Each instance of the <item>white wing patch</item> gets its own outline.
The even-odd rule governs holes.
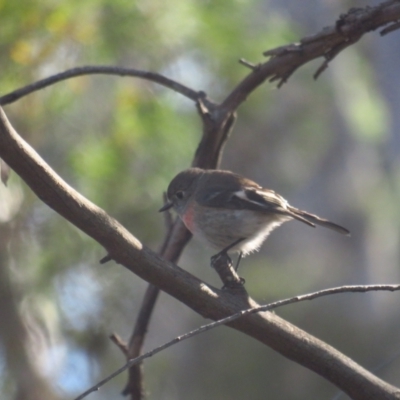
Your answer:
[[[253,203],[259,205],[260,203],[256,201],[254,201],[248,198],[247,194],[246,194],[245,190],[239,190],[241,191],[234,192],[232,195],[244,200],[248,202]]]
[[[274,191],[268,190],[262,191],[264,190],[255,190],[255,192],[265,200],[278,205],[285,209],[289,206],[289,204],[284,198],[279,195],[277,195]],[[234,192],[233,195],[250,203],[256,204],[258,205],[265,206],[265,204],[249,198],[246,192],[246,190],[239,190],[241,191]]]
[[[275,192],[271,190],[269,191],[256,191],[256,193],[263,197],[268,201],[270,201],[274,203],[279,203],[281,207],[285,208],[286,209],[289,205],[289,204],[286,199],[285,199],[281,196],[275,193]]]

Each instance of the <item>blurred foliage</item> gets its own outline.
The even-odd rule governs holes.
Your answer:
[[[268,83],[252,95],[239,111],[239,119],[223,159],[223,166],[242,173],[280,192],[296,206],[324,215],[350,228],[353,234],[352,240],[292,223],[273,234],[260,253],[243,260],[241,273],[246,277],[248,291],[262,302],[338,284],[392,282],[399,278],[399,237],[398,214],[399,180],[396,106],[400,97],[392,92],[399,82],[384,83],[386,65],[396,65],[396,52],[384,52],[384,44],[399,37],[396,33],[389,38],[363,41],[340,55],[316,84],[311,77],[318,64],[314,63],[298,71],[280,91]],[[156,0],[86,0],[80,1],[26,0],[23,7],[17,2],[0,0],[2,19],[0,41],[1,94],[77,65],[110,64],[160,72],[220,101],[249,71],[237,62],[240,57],[255,63],[263,60],[261,52],[316,32],[351,6],[363,6],[364,2],[312,2],[308,5],[293,1],[226,0],[210,1],[179,0],[173,3]],[[163,219],[157,212],[168,182],[177,172],[189,166],[202,131],[193,103],[178,94],[143,80],[105,76],[85,76],[58,83],[6,107],[6,111],[17,130],[70,185],[111,214],[148,246],[157,249],[164,233]],[[147,284],[113,263],[99,266],[98,261],[105,253],[99,246],[41,203],[14,173],[7,188],[0,187],[0,228],[9,227],[7,258],[11,285],[17,297],[18,313],[30,333],[26,344],[36,369],[60,400],[73,397],[121,365],[125,359],[106,337],[113,331],[128,339]],[[198,399],[260,399],[267,393],[269,399],[331,398],[337,390],[320,378],[236,332],[222,328],[175,347],[146,362],[145,369],[149,398]],[[395,294],[369,294],[362,300],[355,296],[313,302],[277,312],[344,351],[369,368],[397,354],[399,324],[390,318],[397,310]],[[185,307],[163,294],[154,315],[146,347],[150,348],[205,322]],[[208,268],[210,252],[192,242],[179,264],[207,281],[220,286],[215,272]],[[5,400],[15,398],[20,377],[7,360],[7,349],[0,345],[0,389]],[[117,398],[126,377],[121,376],[90,397],[94,399]],[[378,375],[392,377],[397,358],[392,367],[381,370]],[[2,327],[3,334],[13,327]]]

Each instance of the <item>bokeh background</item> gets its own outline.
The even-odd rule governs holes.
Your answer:
[[[313,229],[294,221],[275,231],[260,252],[243,260],[240,271],[252,296],[262,303],[337,285],[399,282],[400,116],[400,31],[382,37],[373,32],[338,56],[316,83],[312,77],[321,60],[303,66],[280,90],[268,83],[257,90],[239,110],[238,121],[225,150],[221,167],[241,173],[284,195],[294,205],[330,219],[352,230],[350,239],[321,228]],[[23,3],[2,0],[0,36],[1,94],[68,68],[89,64],[109,64],[160,72],[220,101],[249,71],[237,62],[241,57],[255,63],[263,60],[261,52],[317,32],[351,7],[377,4],[373,1],[287,0],[177,1],[145,0],[81,0],[77,1],[27,0]],[[46,207],[14,173],[7,188],[0,185],[0,390],[2,399],[71,399],[126,362],[119,349],[107,338],[112,331],[128,339],[147,284],[114,262],[99,266],[98,260],[105,255],[103,248]],[[18,131],[70,185],[111,214],[148,246],[157,250],[165,232],[162,216],[157,212],[169,180],[179,171],[189,166],[201,134],[200,123],[193,103],[174,92],[139,79],[104,76],[86,76],[59,83],[4,108]],[[222,327],[170,348],[145,362],[146,386],[150,399],[347,399],[327,381],[238,332]],[[399,293],[371,293],[337,295],[279,309],[278,314],[342,351],[390,383],[400,385],[400,356]],[[150,349],[207,321],[164,293],[160,296],[144,349]],[[212,285],[221,286],[216,274],[208,265],[212,252],[193,240],[178,264]],[[118,399],[127,377],[123,374],[89,397],[94,400]]]

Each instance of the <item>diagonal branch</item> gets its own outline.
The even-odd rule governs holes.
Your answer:
[[[245,292],[240,295],[230,290],[219,290],[203,282],[186,271],[160,257],[145,246],[116,221],[65,183],[26,142],[17,134],[8,121],[4,113],[0,108],[0,155],[10,166],[47,205],[103,246],[114,259],[129,270],[177,299],[204,317],[216,320],[226,317],[245,309],[258,306]],[[252,337],[290,359],[317,373],[337,386],[355,400],[400,399],[400,391],[372,374],[344,355],[325,343],[303,331],[270,312],[263,312],[237,319],[227,325]]]

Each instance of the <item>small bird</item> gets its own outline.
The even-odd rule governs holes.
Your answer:
[[[196,237],[219,251],[217,255],[230,252],[239,253],[239,257],[236,269],[242,256],[258,250],[271,231],[278,227],[284,222],[295,219],[313,227],[320,225],[346,235],[350,233],[347,229],[327,220],[291,206],[284,198],[273,191],[262,187],[251,180],[229,171],[219,170],[206,170],[198,168],[190,168],[179,173],[170,183],[167,192],[168,202],[158,211],[163,212],[173,207],[188,229]]]

